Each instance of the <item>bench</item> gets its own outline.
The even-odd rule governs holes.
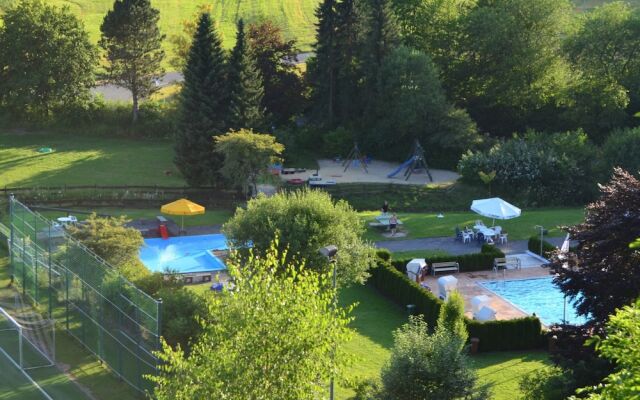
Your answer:
[[[165,217],[161,216],[156,216],[157,220],[161,223],[167,223],[168,221]]]
[[[496,258],[495,260],[494,258],[493,270],[495,271],[500,270],[507,269],[507,264],[508,266],[507,259],[505,258]]]
[[[459,272],[459,263],[457,262],[443,262],[439,263],[432,263],[431,269],[433,277],[434,275],[435,277],[436,272],[441,272],[452,271]]]

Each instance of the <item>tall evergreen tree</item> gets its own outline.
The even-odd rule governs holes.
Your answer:
[[[230,87],[230,126],[234,129],[252,129],[259,130],[265,127],[266,123],[265,112],[263,105],[264,90],[262,77],[256,66],[254,57],[247,45],[243,20],[239,19],[237,23],[237,30],[236,43],[232,51],[229,63],[229,71],[228,80]]]
[[[358,31],[358,17],[356,4],[358,0],[342,0],[336,7],[336,17],[337,21],[336,34],[336,56],[338,69],[336,73],[336,102],[337,102],[336,113],[337,123],[348,125],[353,120],[356,115],[360,115],[362,108],[362,100],[358,94],[359,88],[358,84],[360,80],[359,55],[359,47],[360,45]]]
[[[336,103],[336,79],[337,75],[336,36],[337,14],[335,0],[323,0],[316,10],[316,16],[318,21],[316,25],[316,42],[314,46],[315,56],[310,62],[308,66],[309,70],[309,78],[312,91],[313,113],[315,118],[329,126],[334,126]]]
[[[112,9],[106,15],[100,28],[102,34],[99,44],[106,52],[107,63],[106,68],[110,81],[131,91],[133,102],[132,115],[134,124],[138,120],[139,100],[147,97],[159,88],[155,83],[164,73],[161,64],[165,54],[161,46],[165,36],[161,34],[158,25],[160,14],[158,10],[151,7],[150,0],[116,0]]]
[[[189,184],[193,186],[208,184],[216,184],[219,180],[219,171],[223,163],[221,155],[214,153],[212,137],[226,132],[228,128],[226,120],[228,112],[228,102],[225,58],[220,39],[216,32],[209,13],[202,13],[190,50],[184,74],[184,81],[180,99],[181,105],[181,113],[175,149],[175,163]]]
[[[364,84],[362,98],[366,101],[364,117],[366,121],[375,121],[376,117],[371,115],[375,110],[375,106],[379,101],[380,70],[386,57],[400,45],[399,25],[393,10],[391,0],[365,0],[361,2],[359,13],[362,26],[361,30],[362,52],[361,57]]]

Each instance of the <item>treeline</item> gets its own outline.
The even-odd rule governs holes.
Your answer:
[[[223,50],[213,21],[205,8],[199,11],[180,38],[171,41],[180,46],[170,64],[182,67],[186,79],[176,100],[159,106],[147,102],[137,111],[137,103],[158,89],[156,82],[163,72],[162,34],[157,28],[159,13],[151,7],[149,0],[117,0],[103,21],[98,51],[89,41],[81,23],[67,9],[48,6],[40,0],[21,0],[4,14],[0,30],[0,108],[5,119],[24,121],[63,118],[91,127],[109,119],[109,108],[89,94],[98,70],[102,79],[130,89],[134,98],[132,130],[139,134],[176,137],[176,162],[202,164],[201,172],[183,174],[192,182],[217,181],[211,137],[241,127],[274,134],[286,147],[286,154],[306,149],[327,156],[345,155],[356,140],[366,154],[397,161],[406,157],[416,138],[426,149],[430,165],[453,168],[467,150],[487,151],[515,133],[585,132],[585,140],[600,146],[617,132],[637,125],[635,115],[640,109],[640,51],[640,14],[624,3],[614,2],[579,15],[568,0],[322,0],[317,9],[317,40],[306,70],[295,67],[296,42],[284,40],[278,28],[267,21],[246,26],[238,20],[237,43],[230,52]],[[625,135],[625,145],[637,135]]]

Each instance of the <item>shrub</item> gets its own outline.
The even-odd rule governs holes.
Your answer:
[[[338,127],[322,136],[322,151],[325,156],[330,158],[339,157],[347,157],[352,148],[353,148],[355,135],[351,131],[342,127]]]
[[[519,382],[519,387],[524,399],[553,400],[562,400],[567,398],[574,392],[575,384],[571,376],[558,367],[545,367],[529,373],[521,378]]]
[[[620,167],[634,174],[640,173],[640,159],[637,154],[640,154],[640,127],[632,128],[618,130],[614,130],[608,137],[603,146],[603,154],[608,173],[612,172],[614,167]]]
[[[528,250],[543,257],[548,259],[551,255],[553,251],[557,250],[556,246],[555,246],[548,242],[544,240],[542,242],[542,254],[540,254],[540,237],[536,235],[529,237],[528,244]]]
[[[542,334],[542,325],[537,317],[526,317],[517,319],[483,322],[465,319],[466,326],[469,332],[469,337],[474,337],[480,339],[479,346],[479,351],[495,351],[518,350],[541,348],[544,344],[544,338]],[[416,282],[411,280],[390,263],[382,260],[378,260],[377,266],[370,271],[371,276],[368,282],[384,295],[401,306],[405,306],[409,304],[415,304],[416,312],[423,315],[425,320],[430,327],[435,327],[442,303],[434,294],[422,288]]]
[[[381,248],[376,250],[376,256],[380,259],[387,262],[391,260],[392,254],[388,249]]]
[[[444,262],[450,262],[454,261],[459,263],[461,273],[462,272],[469,272],[493,269],[494,258],[502,258],[506,256],[502,251],[494,246],[488,245],[483,245],[480,253],[469,254],[454,256],[425,257],[430,264]],[[406,264],[411,260],[409,259],[391,260],[392,265],[402,273],[406,273]]]
[[[481,152],[469,152],[464,155],[457,166],[464,182],[481,184],[480,173],[497,172],[491,186],[497,194],[510,197],[521,203],[534,205],[549,204],[582,204],[595,196],[598,173],[603,168],[595,162],[598,160],[595,147],[582,131],[564,133],[546,134],[531,132],[521,137],[517,137],[497,144],[487,151]]]

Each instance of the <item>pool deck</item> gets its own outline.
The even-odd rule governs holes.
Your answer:
[[[510,269],[504,271],[504,278],[503,271],[496,272],[490,271],[465,272],[454,274],[458,281],[457,287],[465,302],[466,317],[472,318],[471,307],[471,300],[474,296],[481,295],[487,295],[490,299],[490,305],[496,312],[496,320],[505,320],[523,317],[528,315],[523,312],[505,300],[479,285],[477,282],[493,280],[500,280],[504,279],[508,280],[549,277],[549,269],[538,266],[514,270]],[[438,295],[438,286],[437,279],[446,274],[440,274],[435,277],[430,275],[423,280],[429,287],[434,294]]]

